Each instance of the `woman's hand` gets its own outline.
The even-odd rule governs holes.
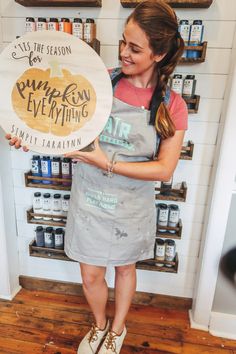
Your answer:
[[[90,152],[83,152],[78,150],[76,151],[64,154],[65,157],[71,158],[76,161],[83,162],[88,164],[93,165],[101,169],[106,170],[109,163],[108,157],[106,155],[102,150],[100,147],[99,142],[99,138],[95,138],[97,139],[94,142],[94,150]]]
[[[6,134],[5,137],[9,142],[10,147],[11,146],[13,146],[17,149],[20,149],[22,147],[23,151],[28,152],[29,150],[26,146],[21,147],[21,139],[16,137],[11,137],[11,134]]]

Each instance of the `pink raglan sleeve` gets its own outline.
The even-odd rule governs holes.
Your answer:
[[[170,113],[172,119],[175,125],[177,131],[178,130],[187,130],[188,126],[188,111],[187,106],[183,98],[178,94],[173,91],[171,91],[170,102],[168,106]]]

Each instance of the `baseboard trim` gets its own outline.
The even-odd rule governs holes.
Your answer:
[[[34,291],[45,291],[70,295],[83,296],[82,284],[62,281],[52,280],[21,275],[19,278],[19,282],[22,287],[23,288]],[[150,293],[140,292],[136,292],[133,300],[133,304],[139,304],[151,306],[183,310],[189,310],[192,306],[192,299],[166,295],[162,295]],[[114,301],[114,289],[109,288],[109,300]]]
[[[19,286],[9,295],[7,296],[5,295],[1,295],[0,293],[0,299],[6,300],[10,300],[11,301],[21,289],[23,287]]]
[[[190,326],[191,328],[200,330],[207,331],[208,333],[209,329],[208,326],[206,326],[199,324],[198,323],[194,321],[192,311],[190,308],[189,312]]]
[[[236,340],[236,315],[227,314],[223,313],[216,312],[212,312],[210,322],[209,331],[212,335],[229,339]]]

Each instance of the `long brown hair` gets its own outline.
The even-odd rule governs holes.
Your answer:
[[[184,49],[184,42],[179,34],[177,17],[173,9],[162,0],[148,0],[140,3],[127,19],[127,23],[131,20],[138,24],[145,33],[149,40],[149,45],[152,50],[154,55],[161,55],[166,54],[162,60],[156,64],[157,84],[157,90],[162,97],[165,96],[168,80],[170,76],[173,72],[180,59]],[[156,116],[155,123],[156,129],[163,139],[173,136],[175,132],[175,127],[166,104],[163,101],[159,106]]]

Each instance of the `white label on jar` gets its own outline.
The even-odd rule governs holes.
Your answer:
[[[48,174],[48,163],[50,162],[42,160],[41,163],[42,173],[44,174]]]
[[[186,25],[180,25],[179,27],[179,31],[181,36],[185,43],[188,43],[190,31],[190,25],[184,24]]]
[[[36,26],[35,22],[31,22],[29,21],[28,23],[28,20],[25,24],[25,28],[26,32],[32,32],[36,31]]]
[[[39,197],[34,197],[33,200],[33,208],[34,212],[36,210],[42,210],[42,200],[41,196]]]
[[[179,221],[179,212],[178,210],[174,211],[176,210],[170,210],[169,218],[169,222],[172,223],[177,224]]]
[[[194,80],[192,79],[186,79],[184,80],[183,91],[183,95],[186,95],[191,96],[193,92],[193,88]]]
[[[63,245],[63,234],[55,234],[55,246],[58,246],[56,247],[61,246]]]
[[[167,261],[171,261],[174,260],[175,256],[175,246],[172,246],[166,245],[166,249],[165,256]]]
[[[52,174],[55,175],[59,175],[60,173],[60,163],[55,161],[52,161]]]
[[[165,251],[165,246],[163,245],[157,245],[156,248],[156,257],[164,258],[163,259],[164,261]]]
[[[47,23],[45,22],[37,22],[36,28],[38,32],[39,31],[47,30]]]
[[[62,208],[63,212],[68,212],[69,206],[69,200],[67,200],[63,199],[62,202]]]
[[[89,23],[85,23],[84,26],[84,40],[87,42],[91,42],[92,40],[92,36],[91,31],[92,33],[92,28],[93,24]]]
[[[83,23],[73,23],[72,26],[72,34],[80,39],[83,39]]]
[[[62,209],[62,204],[61,199],[57,198],[59,199],[53,199],[53,211],[61,211]]]
[[[168,218],[168,209],[159,209],[159,215],[158,224],[162,226],[167,226]]]
[[[176,92],[178,94],[182,95],[183,85],[183,79],[175,78],[172,79],[172,84],[171,86],[172,90]]]
[[[194,43],[200,44],[202,39],[202,35],[203,27],[202,25],[192,25],[191,28],[191,30],[189,42]]]
[[[39,160],[32,160],[31,163],[31,169],[32,173],[39,173],[40,169],[39,166]]]
[[[53,237],[52,233],[49,233],[45,232],[44,235],[45,245],[52,245],[53,241]]]
[[[62,161],[62,174],[65,175],[69,175],[70,169],[70,164],[68,163],[63,162],[65,163],[63,163]]]
[[[51,198],[43,198],[43,210],[45,211],[49,211],[51,208]]]
[[[60,31],[64,32],[64,22],[59,22],[59,31]]]
[[[51,31],[57,31],[57,23],[55,22],[49,22],[48,25],[48,30]]]

